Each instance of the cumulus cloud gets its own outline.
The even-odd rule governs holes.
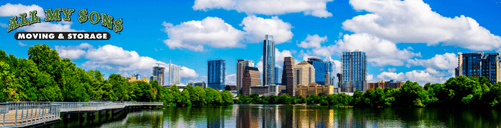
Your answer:
[[[243,37],[243,32],[234,28],[230,25],[224,22],[221,18],[215,17],[207,17],[201,21],[190,21],[184,22],[179,25],[174,26],[170,23],[165,23],[161,24],[166,27],[165,31],[168,35],[169,39],[163,41],[170,49],[181,48],[186,48],[195,51],[204,51],[204,45],[208,45],[212,47],[220,48],[229,47],[235,47],[239,45],[239,41]]]
[[[83,49],[93,48],[93,46],[87,43],[82,43],[82,44],[75,46],[55,46],[55,50],[58,52],[60,57],[63,58],[68,58],[72,60],[75,60],[80,58],[87,52]]]
[[[299,47],[306,48],[319,48],[321,47],[321,43],[325,43],[323,42],[327,41],[327,36],[321,37],[317,34],[313,35],[310,35],[308,34],[306,39],[299,44],[298,45]]]
[[[408,80],[412,82],[416,82],[420,84],[422,86],[427,83],[443,83],[449,78],[453,76],[448,76],[444,74],[442,74],[432,70],[411,70],[413,71],[406,72],[402,72],[398,73],[394,72],[383,72],[376,77],[380,80],[389,80],[406,81]]]
[[[251,14],[277,15],[281,14],[292,13],[297,13],[302,12],[306,15],[310,15],[318,17],[331,17],[332,13],[328,12],[326,7],[326,3],[334,0],[196,0],[194,5],[192,8],[195,10],[204,10],[206,11],[210,9],[214,9],[237,10],[235,11]]]
[[[25,46],[27,46],[27,44],[25,44],[20,41],[18,41],[18,45],[22,47]]]
[[[350,3],[355,10],[370,12],[368,14],[356,16],[353,18],[343,22],[343,28],[356,33],[368,33],[393,42],[416,43],[426,43],[429,45],[436,45],[443,41],[443,45],[454,45],[473,50],[492,50],[501,47],[501,38],[493,34],[488,30],[480,25],[473,18],[464,16],[463,15],[452,18],[443,16],[433,11],[429,5],[420,0],[407,0],[403,1],[397,0],[350,0]]]
[[[290,30],[292,26],[288,23],[283,21],[277,17],[275,16],[270,19],[260,18],[262,17],[251,16],[247,16],[249,17],[245,17],[240,25],[245,27],[242,28],[246,31],[245,38],[250,42],[259,43],[263,41],[265,37],[266,34],[271,35],[273,35],[275,43],[276,44],[278,44],[286,42],[292,39],[293,35],[293,34]]]
[[[382,39],[372,35],[365,33],[359,33],[361,34],[344,35],[342,39],[338,40],[335,45],[332,45],[324,47],[313,49],[313,53],[317,55],[325,56],[336,55],[342,55],[342,52],[352,50],[360,50],[366,53],[367,61],[374,66],[382,66],[387,65],[400,66],[404,65],[404,62],[413,57],[421,56],[421,53],[415,53],[406,49],[398,49],[394,43],[388,40]]]
[[[225,78],[225,83],[228,85],[236,85],[236,74],[228,74],[230,75],[226,75]]]
[[[30,15],[29,14],[30,11],[37,10],[37,16],[42,17],[42,18],[46,16],[44,14],[43,8],[39,6],[34,4],[30,5],[14,4],[7,3],[7,4],[0,6],[0,16],[3,17],[19,16],[19,14],[23,13],[27,13],[27,15],[28,19]]]
[[[452,53],[446,53],[442,55],[438,54],[433,57],[434,58],[426,59],[410,59],[408,62],[407,67],[414,66],[422,66],[427,68],[431,68],[437,70],[453,70],[457,67],[458,63],[458,59],[456,54]]]
[[[127,77],[135,73],[141,74],[143,77],[147,77],[151,76],[152,72],[152,67],[158,65],[166,67],[165,72],[166,81],[167,83],[169,69],[167,67],[170,65],[147,56],[141,56],[135,51],[131,51],[125,50],[121,47],[116,46],[112,45],[105,45],[98,48],[94,48],[93,46],[86,43],[83,43],[77,46],[55,46],[57,51],[61,57],[74,58],[78,59],[84,55],[87,60],[81,65],[84,67],[90,69],[103,68],[111,71],[115,71],[125,77]],[[198,79],[199,75],[194,70],[184,66],[181,66],[180,71],[180,76],[183,80]]]

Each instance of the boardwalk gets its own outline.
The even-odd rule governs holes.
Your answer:
[[[63,113],[87,113],[98,112],[106,110],[112,110],[123,109],[127,107],[134,106],[161,106],[164,104],[161,102],[9,102],[5,103],[0,103],[0,127],[20,127],[33,126],[52,122],[57,121],[61,119],[60,114]]]

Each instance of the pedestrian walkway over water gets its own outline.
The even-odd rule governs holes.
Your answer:
[[[0,103],[0,127],[21,127],[42,125],[50,122],[57,121],[61,119],[61,113],[90,113],[103,111],[110,110],[114,110],[123,109],[129,107],[154,106],[161,106],[164,104],[161,102],[113,102],[109,101],[101,102],[31,102],[24,101],[20,102],[10,102]]]

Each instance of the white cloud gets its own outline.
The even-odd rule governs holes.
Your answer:
[[[319,48],[321,47],[321,43],[325,43],[323,42],[327,41],[327,36],[321,37],[317,34],[313,35],[313,36],[308,34],[306,39],[299,44],[298,45],[299,47],[306,48]]]
[[[275,43],[278,44],[291,40],[293,35],[291,31],[291,25],[283,21],[277,17],[273,17],[270,19],[266,19],[254,16],[250,16],[243,19],[241,25],[245,31],[243,31],[236,29],[229,24],[224,22],[221,18],[215,17],[207,17],[201,21],[195,21],[195,20],[184,22],[178,25],[174,25],[171,23],[162,22],[169,39],[163,40],[163,41],[170,49],[183,48],[199,52],[206,51],[205,45],[216,48],[223,48],[244,47],[246,44],[239,43],[244,41],[250,43],[261,43],[264,39],[266,34],[273,35]]]
[[[473,18],[462,16],[452,18],[443,16],[433,11],[429,5],[420,0],[407,0],[403,1],[397,0],[349,0],[354,9],[359,11],[364,10],[370,14],[360,15],[343,22],[343,28],[356,33],[369,33],[372,35],[395,42],[416,43],[426,43],[429,45],[436,45],[443,41],[443,45],[455,45],[474,50],[492,50],[501,47],[501,38],[493,34],[488,30],[480,25]]]
[[[74,60],[78,59],[86,53],[87,52],[83,49],[93,48],[93,46],[87,43],[82,43],[82,44],[75,46],[55,46],[55,50],[60,54],[58,55],[62,58],[70,58],[68,59]]]
[[[225,83],[228,85],[236,85],[236,74],[228,74],[230,75],[226,75],[225,79]]]
[[[401,50],[397,48],[393,42],[383,39],[377,37],[366,33],[362,33],[360,34],[344,35],[342,40],[338,40],[335,45],[332,45],[315,49],[312,50],[313,54],[324,56],[337,55],[342,55],[342,52],[352,50],[360,50],[366,53],[367,61],[373,64],[373,66],[382,66],[387,65],[400,66],[404,65],[404,62],[413,57],[417,56],[421,56],[420,53],[415,53],[406,49]]]
[[[292,39],[293,35],[293,34],[290,30],[292,26],[288,23],[283,21],[277,17],[275,16],[270,19],[265,19],[260,17],[252,16],[247,16],[249,17],[245,17],[240,25],[245,27],[242,29],[246,31],[245,38],[249,41],[255,43],[261,43],[264,39],[266,34],[271,35],[273,35],[275,43],[276,44],[278,44],[286,42]]]
[[[170,23],[165,23],[161,24],[166,27],[165,31],[168,35],[169,39],[163,41],[170,49],[181,48],[186,48],[195,51],[204,51],[204,45],[208,45],[212,47],[220,48],[231,47],[235,47],[239,46],[239,41],[243,37],[243,32],[234,28],[230,25],[224,22],[221,18],[215,17],[207,17],[201,21],[190,21],[184,22],[179,25],[174,26]]]
[[[448,73],[439,72],[435,70],[429,69],[425,69],[427,70],[414,70],[407,72],[403,73],[403,72],[398,73],[394,72],[383,72],[377,76],[378,80],[385,80],[385,81],[389,80],[406,81],[408,80],[412,82],[416,82],[423,86],[424,84],[429,83],[443,83],[452,76]]]
[[[3,27],[7,28],[8,26],[8,25],[4,23],[0,23],[0,27]]]
[[[458,63],[458,59],[456,54],[452,53],[446,53],[442,55],[437,54],[432,58],[426,60],[420,59],[413,59],[415,60],[410,59],[408,62],[407,67],[414,66],[421,66],[437,70],[453,70],[457,67]]]
[[[34,4],[30,5],[14,4],[7,3],[7,4],[0,6],[0,17],[4,17],[17,16],[19,17],[19,14],[24,13],[28,13],[27,18],[31,17],[30,16],[30,11],[37,10],[37,16],[42,17],[42,18],[46,16],[44,14],[43,8],[39,6]]]
[[[22,47],[28,45],[26,44],[25,44],[20,41],[18,41],[18,45]]]
[[[250,14],[278,15],[281,14],[302,12],[306,15],[310,15],[318,17],[328,17],[332,16],[332,13],[328,12],[326,7],[326,3],[334,0],[196,0],[193,9],[196,10],[222,9],[229,10],[235,10],[239,12],[244,12]]]
[[[395,68],[388,68],[388,72],[396,72],[397,69]]]
[[[67,22],[61,21],[63,22],[55,23],[45,22],[33,24],[29,26],[20,27],[19,30],[23,30],[29,32],[69,32],[82,31],[84,30],[79,30],[71,29],[71,26],[72,22]]]
[[[199,74],[196,73],[195,70],[188,68],[184,66],[182,66],[180,70],[180,74],[181,78],[195,78],[199,77]]]

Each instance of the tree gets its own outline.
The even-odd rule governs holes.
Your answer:
[[[234,104],[233,98],[233,94],[232,96],[231,92],[224,90],[221,94],[222,96],[223,104],[226,105]]]

